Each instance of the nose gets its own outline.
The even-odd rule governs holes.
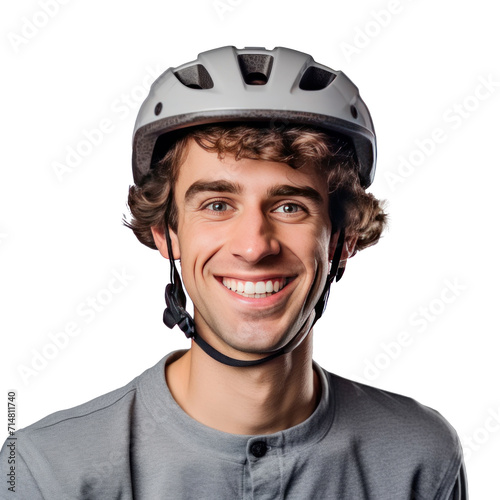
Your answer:
[[[266,218],[265,214],[258,210],[254,210],[243,214],[236,220],[231,232],[229,247],[230,252],[235,256],[241,258],[250,264],[255,264],[266,257],[279,254],[281,247],[273,223]]]

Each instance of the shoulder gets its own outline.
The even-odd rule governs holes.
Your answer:
[[[168,354],[155,365],[147,369],[124,386],[102,395],[75,407],[56,412],[45,417],[31,425],[17,432],[26,438],[42,439],[45,435],[49,436],[56,432],[60,437],[67,433],[74,437],[77,429],[81,432],[91,431],[92,435],[103,434],[121,424],[134,421],[138,407],[144,408],[143,394],[147,392],[153,392],[152,398],[156,396],[155,391],[166,388],[164,377],[164,368],[169,359],[179,355],[181,351]]]
[[[54,413],[27,427],[16,432],[17,464],[20,474],[33,479],[30,494],[34,498],[39,498],[31,491],[40,490],[46,498],[59,498],[78,497],[77,491],[89,491],[105,485],[119,491],[123,481],[128,481],[124,471],[128,470],[130,447],[133,443],[134,436],[148,420],[148,412],[142,400],[142,393],[148,390],[155,380],[160,379],[166,357],[157,364],[143,373],[124,386],[78,406]],[[2,452],[6,454],[6,444]]]
[[[95,434],[101,429],[110,425],[116,425],[116,419],[124,414],[124,409],[133,405],[137,390],[137,377],[125,386],[100,396],[75,407],[56,412],[47,416],[25,428],[17,432],[26,439],[30,438],[38,440],[56,434],[61,438],[67,433],[74,434],[77,427],[83,431],[87,428]]]
[[[357,459],[366,464],[370,463],[374,478],[384,477],[387,481],[387,470],[398,471],[400,483],[406,474],[408,484],[417,491],[426,491],[423,497],[446,498],[456,482],[463,464],[462,450],[458,436],[455,430],[441,414],[411,398],[349,380],[327,372],[326,374],[335,404],[335,413],[332,429],[338,437],[349,443],[356,451]]]
[[[117,445],[127,440],[127,425],[124,421],[130,413],[136,391],[135,385],[132,381],[127,386],[104,395],[77,407],[54,413],[23,429],[16,431],[15,440],[5,442],[1,455],[9,453],[8,446],[14,447],[14,468],[18,479],[17,492],[21,498],[79,498],[79,492],[89,492],[92,483],[103,483],[100,471],[110,463],[110,459],[122,462],[126,459],[124,452],[122,457],[110,456],[111,442]]]
[[[378,433],[381,439],[390,437],[393,442],[403,441],[407,443],[411,440],[414,447],[447,449],[453,451],[461,448],[456,431],[442,415],[435,410],[420,403],[412,398],[346,379],[331,373],[327,373],[336,403],[336,411],[340,417],[348,417],[351,422],[355,423],[360,432],[367,431],[372,435]]]

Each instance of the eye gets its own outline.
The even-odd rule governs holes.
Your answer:
[[[211,211],[216,212],[223,212],[227,210],[228,208],[228,204],[224,202],[220,201],[215,201],[205,206],[205,208]]]
[[[298,212],[303,211],[303,208],[297,204],[293,203],[286,203],[282,205],[273,210],[275,212],[287,214],[294,214]]]

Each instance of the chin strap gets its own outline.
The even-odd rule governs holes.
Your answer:
[[[259,365],[280,356],[286,352],[285,347],[282,348],[263,358],[252,360],[241,360],[227,356],[218,351],[205,341],[197,332],[194,337],[195,342],[204,352],[217,361],[228,366],[239,367],[246,367]]]
[[[186,310],[186,296],[183,290],[181,278],[176,268],[172,250],[172,246],[167,221],[165,221],[165,236],[169,255],[170,269],[170,283],[166,286],[165,293],[166,308],[163,315],[163,320],[166,326],[171,329],[178,325],[187,338],[192,338],[204,352],[215,360],[226,365],[236,367],[244,367],[255,366],[271,360],[288,352],[287,348],[293,344],[295,337],[285,346],[263,358],[255,360],[240,360],[225,355],[214,348],[203,339],[196,330],[194,320]],[[343,268],[338,269],[344,240],[344,228],[340,232],[330,270],[325,287],[315,309],[316,314],[313,325],[323,313],[328,299],[330,286],[334,279],[339,280],[343,273]],[[169,194],[166,214],[170,211],[171,198]]]

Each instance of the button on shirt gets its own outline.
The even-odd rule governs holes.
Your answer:
[[[253,442],[249,441],[250,451],[253,456],[257,458],[261,458],[265,455],[267,451],[267,447],[266,442],[262,441],[255,441]]]

